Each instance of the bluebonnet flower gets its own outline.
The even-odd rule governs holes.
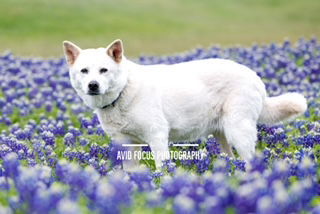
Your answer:
[[[301,145],[305,147],[306,148],[312,148],[317,144],[319,144],[320,140],[320,136],[319,134],[317,135],[306,135],[302,137],[300,137],[296,139],[295,138],[297,145]]]
[[[164,161],[163,165],[164,171],[168,171],[168,173],[173,173],[176,169],[176,163],[170,160],[165,160],[167,161]]]
[[[131,180],[138,186],[138,190],[141,191],[150,191],[154,189],[155,187],[155,185],[153,181],[153,176],[150,171],[151,170],[143,169],[145,170],[140,170],[136,172],[133,172],[129,174]]]
[[[175,197],[173,204],[173,208],[175,212],[175,213],[180,214],[193,214],[197,213],[195,207],[195,203],[190,197],[183,195],[179,195]]]
[[[106,135],[102,128],[101,127],[97,127],[96,134],[100,136],[106,136]]]
[[[206,143],[206,148],[210,155],[216,155],[220,154],[221,150],[220,148],[220,144],[214,139],[216,138],[209,138],[207,142]]]
[[[302,162],[298,165],[297,172],[296,172],[298,177],[316,176],[318,167],[317,166],[309,157],[305,157],[300,161]]]
[[[89,144],[89,141],[88,140],[84,138],[80,138],[79,142],[81,146],[85,146]]]
[[[197,160],[195,165],[197,166],[197,172],[202,173],[209,169],[209,167],[211,163],[211,158],[208,156],[204,156],[206,157],[201,158],[203,159]]]
[[[162,193],[163,197],[167,198],[170,197],[174,197],[180,193],[184,186],[188,186],[190,183],[187,176],[179,175],[175,175],[175,177],[173,178],[167,177],[163,177],[162,189]]]
[[[84,117],[86,118],[81,118],[81,126],[84,128],[89,128],[87,127],[92,126],[92,120],[91,122],[90,118]]]
[[[3,166],[5,171],[5,175],[8,176],[13,177],[17,176],[19,172],[18,173],[18,168],[20,164],[18,160],[18,157],[16,153],[8,153],[4,158]]]
[[[266,170],[267,166],[267,161],[266,163],[265,159],[261,153],[257,153],[253,159],[254,160],[250,161],[251,167],[250,171],[257,171],[261,173],[265,170]]]
[[[20,207],[21,209],[22,204],[20,202],[18,197],[16,196],[11,196],[8,200],[10,208],[14,211],[19,209]]]
[[[77,202],[70,200],[60,200],[60,201],[57,206],[57,213],[60,214],[76,214],[80,213],[81,210]]]
[[[96,193],[96,198],[95,202],[98,208],[101,212],[105,212],[120,213],[120,206],[126,206],[130,205],[132,201],[130,193],[132,192],[133,186],[130,182],[128,177],[124,173],[119,171],[115,171],[115,172],[111,174],[108,181],[104,180],[105,179],[100,180],[97,186]]]
[[[0,179],[0,190],[3,191],[8,191],[11,187],[10,182],[11,180],[6,178],[3,176],[1,176]]]
[[[41,136],[44,141],[45,141],[46,145],[54,146],[55,144],[55,138],[52,132],[47,131],[43,131],[45,132],[41,133]]]
[[[75,137],[72,133],[68,132],[64,137],[64,141],[65,145],[71,147],[71,146],[75,146],[76,140],[76,135]]]
[[[234,169],[242,171],[246,171],[245,165],[246,165],[245,161],[244,161],[237,159],[238,160],[234,160],[233,162],[236,168]]]
[[[266,195],[260,198],[259,199],[257,203],[257,209],[258,213],[264,214],[275,213],[279,213],[276,207],[273,203],[272,197],[268,195]]]

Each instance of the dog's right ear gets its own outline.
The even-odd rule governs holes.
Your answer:
[[[71,42],[67,41],[64,41],[63,44],[63,48],[65,56],[69,65],[73,65],[80,53],[81,49],[82,48],[80,48]]]

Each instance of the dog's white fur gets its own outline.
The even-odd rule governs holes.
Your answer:
[[[235,147],[240,156],[247,161],[251,159],[254,154],[257,137],[257,131],[256,126],[257,122],[268,123],[275,123],[303,114],[307,108],[306,100],[302,95],[295,93],[289,93],[276,97],[267,97],[264,84],[254,71],[245,66],[229,60],[221,59],[213,59],[199,60],[171,65],[154,65],[146,66],[136,64],[126,59],[123,55],[123,48],[121,40],[116,40],[106,48],[82,50],[70,42],[64,42],[64,50],[70,69],[70,76],[72,85],[79,95],[88,106],[96,110],[100,122],[105,132],[115,139],[128,139],[135,143],[148,143],[152,151],[168,152],[168,142],[193,141],[212,134],[218,139],[224,152],[233,157],[231,146]],[[88,83],[93,80],[97,81],[100,85],[101,95],[94,96],[88,95]],[[155,159],[156,166],[160,168],[163,158]],[[104,74],[99,73],[100,68],[107,68],[108,72]],[[79,71],[83,68],[88,68],[88,74],[83,74]],[[106,109],[101,108],[109,104]],[[115,105],[110,104],[116,100]]]

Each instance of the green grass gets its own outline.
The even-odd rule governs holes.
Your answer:
[[[188,0],[78,0],[1,0],[0,13],[0,52],[11,49],[15,54],[33,56],[62,56],[62,40],[70,40],[78,44],[83,48],[105,46],[116,38],[121,38],[125,43],[126,54],[133,57],[143,54],[169,54],[183,51],[199,46],[206,47],[214,44],[231,45],[238,44],[249,45],[253,43],[267,43],[273,41],[281,41],[286,38],[295,40],[303,36],[308,37],[320,35],[320,1],[314,0],[217,0],[204,0],[200,1]]]

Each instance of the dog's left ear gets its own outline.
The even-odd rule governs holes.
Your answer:
[[[122,59],[123,53],[123,45],[121,40],[119,39],[118,39],[114,41],[106,48],[107,52],[107,53],[115,62],[120,63]]]

